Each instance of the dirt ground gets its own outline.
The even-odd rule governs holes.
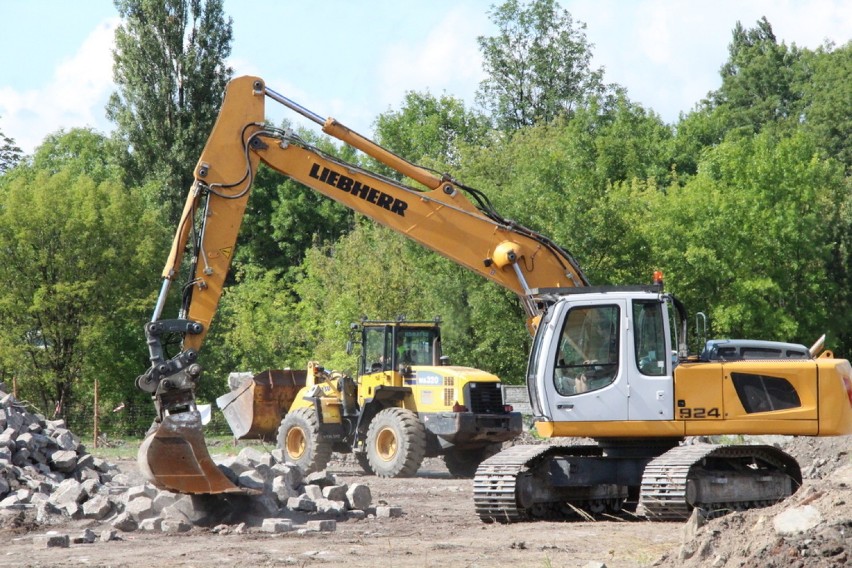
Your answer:
[[[334,460],[328,469],[343,483],[365,483],[372,489],[373,505],[400,506],[405,514],[400,518],[338,521],[336,532],[326,533],[271,535],[252,528],[245,534],[220,534],[197,526],[187,533],[169,535],[143,532],[121,533],[121,541],[73,544],[68,548],[36,548],[32,538],[52,529],[76,537],[87,527],[99,534],[110,525],[88,521],[69,522],[60,526],[5,528],[0,531],[4,545],[0,554],[0,566],[145,566],[158,565],[212,567],[249,566],[346,566],[350,568],[439,567],[579,567],[604,565],[608,568],[685,565],[677,555],[684,541],[684,523],[658,523],[641,520],[613,520],[561,522],[537,522],[506,525],[482,523],[475,514],[472,499],[472,481],[452,478],[440,459],[427,459],[415,479],[382,479],[364,475],[354,463]],[[850,438],[840,438],[823,446],[815,440],[803,440],[795,454],[811,478],[798,493],[803,499],[809,490],[833,492],[822,477],[832,478],[832,470],[850,463]],[[728,520],[716,519],[701,530],[709,538],[725,540],[728,548],[745,549],[758,537],[751,523],[735,522],[739,515]],[[828,503],[836,520],[852,529],[852,510],[848,483],[842,483],[842,492]],[[734,564],[714,562],[711,554],[696,566],[759,566],[746,558]],[[134,473],[135,462],[120,462],[122,471]],[[747,520],[761,515],[749,511]],[[781,511],[783,503],[772,508]]]
[[[680,541],[678,526],[644,521],[611,521],[559,523],[543,522],[509,525],[483,524],[475,514],[472,499],[472,480],[452,479],[440,459],[427,459],[415,479],[381,479],[364,475],[356,465],[333,461],[329,469],[344,483],[364,483],[371,487],[374,505],[400,506],[405,514],[400,518],[338,521],[336,533],[270,535],[253,530],[246,534],[219,535],[208,529],[194,528],[188,533],[168,535],[138,531],[121,534],[122,541],[73,544],[68,548],[35,549],[32,538],[51,529],[75,537],[87,527],[98,533],[109,525],[89,522],[75,522],[28,531],[24,528],[2,530],[0,537],[4,542],[0,556],[0,566],[146,566],[157,565],[210,567],[251,566],[346,566],[350,568],[397,567],[498,567],[502,566],[579,567],[593,561],[605,563],[608,568],[647,566]],[[135,467],[133,462],[119,464],[125,470]]]

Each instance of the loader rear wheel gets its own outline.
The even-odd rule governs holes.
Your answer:
[[[502,447],[502,443],[494,443],[486,446],[475,448],[461,448],[453,447],[447,449],[443,457],[446,466],[451,475],[460,478],[473,478],[480,464],[486,459],[498,453]]]
[[[367,434],[367,454],[370,467],[378,477],[392,478],[413,476],[419,468],[425,455],[426,438],[425,428],[414,412],[403,408],[391,407],[380,411],[370,424]]]
[[[319,434],[319,423],[314,408],[301,408],[287,414],[280,424],[278,435],[278,446],[284,454],[285,462],[296,465],[305,473],[309,473],[325,469],[331,457],[332,451],[332,443],[326,440],[322,440]]]

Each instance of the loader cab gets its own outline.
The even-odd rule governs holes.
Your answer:
[[[352,328],[360,332],[361,354],[359,365],[359,376],[379,372],[397,371],[414,366],[427,366],[441,364],[441,340],[439,320],[414,322],[400,321],[363,321]]]
[[[548,298],[548,305],[537,331],[528,367],[527,382],[535,415],[547,421],[588,422],[631,420],[670,420],[673,416],[673,370],[678,360],[673,354],[680,343],[670,297],[656,287],[609,287],[563,291]]]

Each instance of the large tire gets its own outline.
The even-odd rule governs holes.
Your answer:
[[[367,454],[370,467],[378,477],[392,478],[413,476],[419,468],[425,455],[426,439],[425,427],[413,411],[397,407],[391,407],[380,411],[371,422],[367,434]]]
[[[499,443],[494,443],[483,447],[475,448],[460,448],[452,447],[447,449],[443,457],[446,466],[451,475],[460,478],[473,478],[479,466],[483,461],[499,452],[503,445]]]
[[[332,450],[332,442],[320,439],[319,430],[319,423],[314,408],[306,407],[288,413],[282,421],[279,429],[277,442],[278,448],[282,450],[286,462],[297,466],[305,473],[309,473],[324,470],[331,458]]]

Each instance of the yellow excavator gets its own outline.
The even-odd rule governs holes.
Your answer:
[[[230,82],[217,121],[202,153],[163,275],[163,283],[151,322],[145,325],[152,367],[136,383],[153,397],[158,416],[139,451],[139,465],[156,486],[184,493],[225,493],[239,490],[214,465],[205,446],[194,394],[201,372],[197,357],[220,298],[253,178],[260,162],[516,293],[528,316],[528,328],[535,334],[526,378],[537,431],[544,437],[592,437],[596,444],[513,446],[483,461],[475,474],[473,499],[478,516],[485,522],[560,517],[582,510],[597,513],[634,508],[654,519],[683,519],[696,507],[711,512],[771,504],[795,492],[801,482],[801,471],[794,458],[773,446],[684,443],[685,438],[721,435],[764,435],[834,436],[852,434],[852,365],[816,344],[803,358],[716,358],[688,355],[686,345],[687,316],[683,304],[663,290],[661,277],[645,286],[592,287],[573,257],[548,238],[499,215],[482,193],[446,175],[438,176],[403,159],[330,118],[326,120],[267,87],[261,78],[246,76]],[[281,104],[322,126],[323,131],[395,170],[414,182],[400,183],[329,156],[292,133],[264,124],[267,98]],[[177,319],[161,319],[169,288],[176,278],[187,243],[192,246],[191,268]],[[168,333],[183,335],[180,353],[167,359],[162,338]]]

